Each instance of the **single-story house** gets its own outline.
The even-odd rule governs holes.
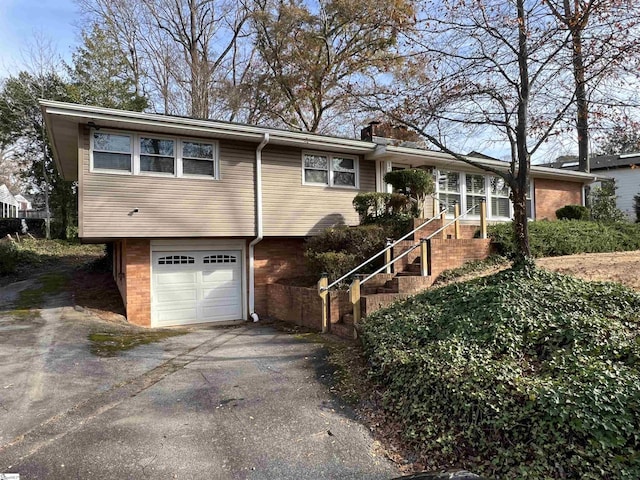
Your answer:
[[[437,198],[460,203],[463,210],[484,197],[490,221],[508,221],[512,215],[508,189],[496,178],[446,154],[381,140],[374,135],[359,140],[216,121],[117,110],[51,101],[40,102],[57,167],[65,179],[78,181],[79,235],[84,242],[112,242],[114,249],[113,274],[124,301],[129,322],[144,326],[162,326],[244,319],[266,312],[268,283],[304,274],[303,240],[333,225],[355,225],[359,220],[351,202],[358,192],[388,190],[382,176],[394,168],[422,167],[432,170],[437,179]],[[531,167],[531,217],[555,219],[555,210],[567,204],[584,203],[584,186],[594,180],[592,175],[542,167]],[[488,159],[478,161],[504,169],[506,163]]]
[[[627,217],[631,221],[636,221],[636,215],[634,197],[640,194],[640,153],[635,153],[608,155],[599,155],[595,156],[590,159],[590,170],[598,177],[599,181],[592,186],[597,186],[602,181],[608,179],[614,180],[617,188],[616,193],[616,205]],[[548,165],[553,168],[572,170],[576,169],[578,165],[577,157],[569,156],[563,156]]]
[[[0,218],[18,218],[18,210],[19,204],[15,197],[9,190],[7,186],[3,184],[0,184]]]

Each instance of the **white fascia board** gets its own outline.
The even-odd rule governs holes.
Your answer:
[[[92,121],[99,125],[102,121],[105,127],[116,122],[120,125],[125,125],[132,130],[139,130],[145,127],[163,128],[172,133],[234,139],[260,143],[264,137],[264,133],[268,133],[271,139],[270,144],[293,146],[305,148],[317,148],[330,149],[342,152],[365,154],[375,149],[375,144],[366,141],[333,137],[310,133],[289,131],[239,124],[147,113],[126,111],[73,104],[62,102],[41,100],[40,103],[44,113],[51,116],[62,116],[69,120],[73,120],[80,124]]]
[[[382,145],[377,148],[375,152],[368,154],[365,158],[373,160],[404,161],[411,160],[432,166],[449,168],[461,170],[471,170],[473,169],[482,170],[482,166],[486,166],[501,170],[507,171],[509,167],[509,163],[496,160],[481,159],[474,157],[468,157],[477,167],[455,158],[447,153],[403,147],[399,147],[387,145]],[[590,183],[597,180],[598,176],[590,173],[572,171],[532,165],[530,171],[533,177],[549,178],[563,180],[586,183]]]

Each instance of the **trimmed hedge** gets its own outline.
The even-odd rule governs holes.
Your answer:
[[[557,256],[584,253],[593,253],[640,250],[640,225],[622,222],[604,224],[590,221],[564,220],[562,221],[537,221],[529,223],[529,237],[531,252],[534,257]],[[515,243],[513,233],[513,227],[511,223],[489,225],[488,232],[499,254],[509,257],[513,257],[515,250]]]
[[[319,235],[307,240],[305,255],[310,273],[318,277],[323,273],[327,273],[330,281],[335,280],[384,248],[387,240],[392,232],[393,228],[376,225],[363,225],[355,227],[341,226],[327,229]],[[375,262],[368,268],[363,269],[360,273],[371,271],[380,262]]]
[[[587,282],[563,275],[527,268],[519,270],[506,270],[495,275],[428,291],[368,316],[361,326],[361,336],[372,376],[382,389],[384,406],[401,427],[408,441],[417,449],[430,470],[455,465],[495,479],[540,479],[544,478],[589,479],[640,479],[640,295],[618,284]]]
[[[566,205],[559,209],[557,209],[555,213],[558,220],[581,220],[586,221],[590,219],[590,211],[587,207],[580,205]]]

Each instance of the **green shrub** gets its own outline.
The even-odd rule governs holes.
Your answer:
[[[361,224],[376,223],[378,219],[396,215],[400,215],[409,213],[411,204],[409,198],[405,195],[394,193],[370,192],[358,193],[354,198],[353,203],[354,208],[359,215]]]
[[[495,275],[428,291],[370,315],[361,326],[361,336],[372,376],[382,389],[384,407],[398,421],[407,439],[434,468],[456,465],[496,479],[530,479],[553,478],[582,479],[640,479],[640,371],[640,294],[613,283],[593,283],[534,269],[506,270]]]
[[[14,242],[4,242],[0,244],[0,275],[9,275],[15,273],[18,265],[19,259],[19,250]]]
[[[617,208],[616,203],[617,196],[616,193],[617,187],[614,180],[610,181],[602,181],[601,186],[593,189],[590,194],[591,216],[592,220],[604,223],[608,223],[619,222],[627,220],[626,214]]]
[[[590,211],[588,208],[581,205],[567,205],[555,211],[556,217],[560,220],[581,220],[586,221],[590,219]]]
[[[435,189],[433,175],[425,170],[413,168],[393,171],[386,173],[384,177],[385,182],[392,185],[393,188],[407,197],[413,199],[412,209],[414,217],[422,216],[426,196],[434,193]]]
[[[335,280],[385,247],[391,229],[380,225],[364,225],[355,227],[340,226],[327,229],[319,235],[307,240],[305,254],[310,274],[318,276],[322,273],[328,273],[330,281]],[[368,271],[364,269],[361,273]]]
[[[555,256],[585,253],[591,253],[625,251],[640,249],[640,225],[626,222],[611,223],[607,224],[588,221],[537,221],[529,223],[529,237],[531,252],[534,257]],[[499,254],[512,258],[515,251],[513,228],[511,223],[503,223],[489,226],[488,232]]]

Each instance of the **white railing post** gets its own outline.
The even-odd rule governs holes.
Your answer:
[[[385,270],[385,273],[389,274],[393,273],[391,271],[392,249],[393,248],[388,248],[394,243],[390,240],[392,239],[387,239],[387,241],[386,245],[387,249],[385,252],[385,263],[387,266]]]
[[[456,240],[460,238],[460,224],[459,220],[460,212],[460,204],[456,202],[454,205],[454,216],[455,220],[454,227],[454,237]]]
[[[322,273],[321,277],[317,284],[318,289],[318,293],[321,299],[322,305],[322,313],[321,318],[322,333],[327,333],[329,324],[328,317],[328,295],[329,293],[327,288],[328,284],[328,276],[326,273]]]

